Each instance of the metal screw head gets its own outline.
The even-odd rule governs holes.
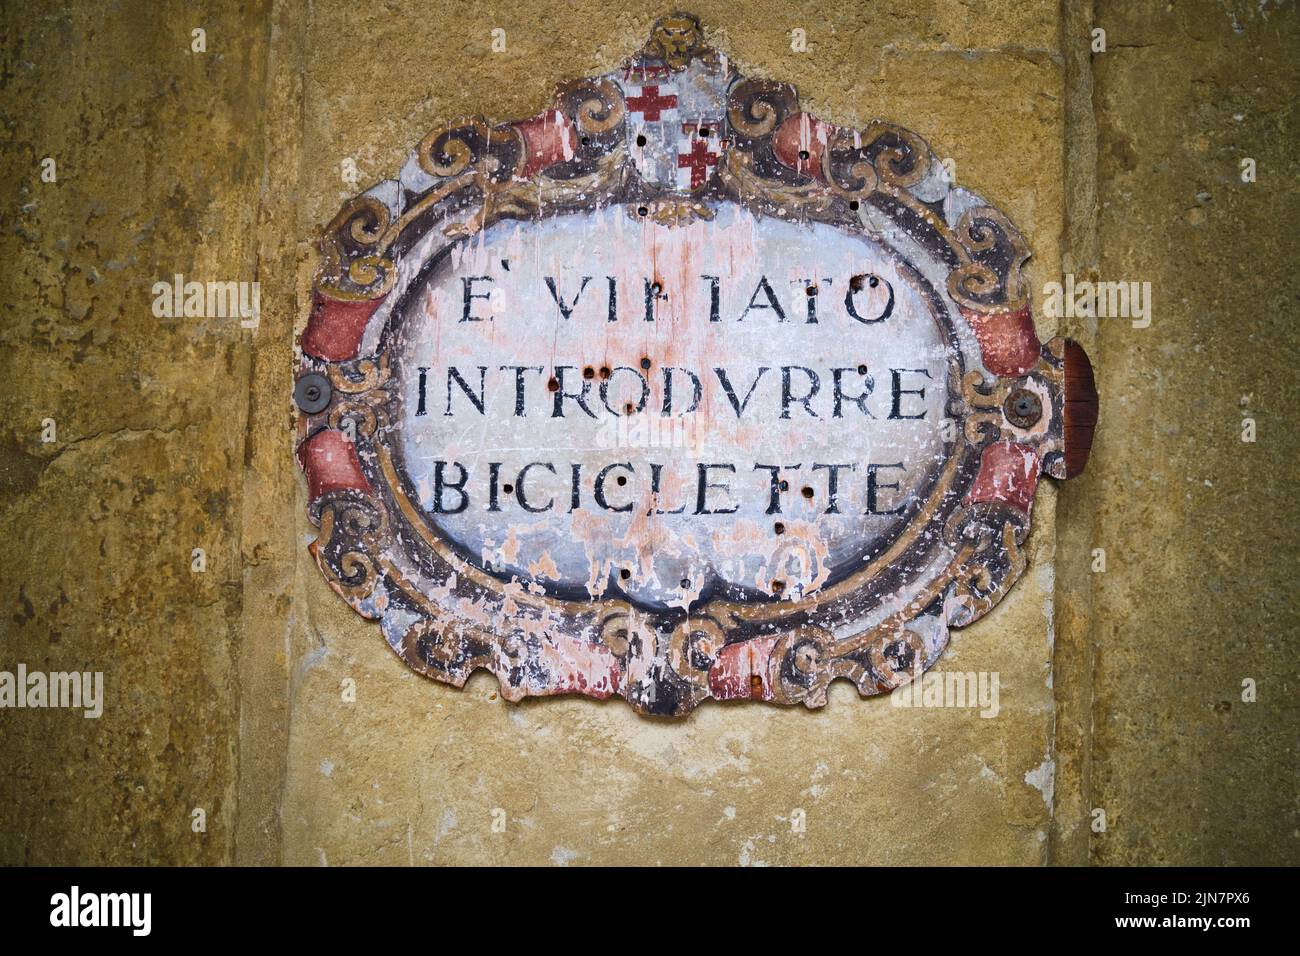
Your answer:
[[[1006,417],[1011,424],[1020,428],[1030,428],[1042,418],[1042,404],[1039,396],[1029,389],[1020,388],[1012,391],[1008,396],[1004,404],[1003,410]]]
[[[294,400],[298,407],[306,414],[314,414],[323,410],[330,402],[332,390],[328,379],[323,375],[316,373],[310,373],[303,376],[297,381],[294,392]]]

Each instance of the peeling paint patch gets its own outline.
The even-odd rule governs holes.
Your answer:
[[[1053,802],[1055,779],[1055,763],[1053,759],[1048,757],[1037,767],[1027,772],[1024,776],[1025,783],[1039,791],[1049,812],[1053,809]]]
[[[579,857],[577,852],[557,845],[552,851],[550,858],[553,865],[558,866],[567,866]]]

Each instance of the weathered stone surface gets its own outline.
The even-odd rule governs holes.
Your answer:
[[[1087,860],[1103,864],[1295,864],[1300,857],[1300,823],[1294,793],[1300,759],[1297,749],[1297,631],[1295,463],[1300,452],[1294,311],[1300,286],[1296,271],[1297,161],[1294,138],[1300,26],[1295,8],[1241,3],[1181,6],[1140,14],[1127,4],[1101,3],[1095,20],[1106,28],[1110,52],[1093,57],[1098,148],[1098,273],[1153,283],[1153,324],[1141,330],[1122,320],[1100,320],[1093,350],[1107,417],[1081,487],[1062,490],[1070,520],[1090,523],[1086,546],[1107,548],[1107,573],[1092,576],[1091,610],[1069,627],[1087,643],[1092,689],[1089,806],[1106,809],[1108,830],[1090,838]],[[1258,182],[1242,183],[1240,160],[1256,159]],[[1242,680],[1258,682],[1258,702],[1242,702]],[[1240,440],[1247,416],[1257,422],[1257,441]],[[1090,680],[1071,670],[1057,679]]]
[[[561,79],[605,72],[641,44],[660,10],[633,3],[317,3],[244,6],[47,4],[4,7],[0,147],[5,186],[2,376],[10,412],[1,428],[0,666],[104,669],[107,703],[98,722],[64,711],[0,711],[0,862],[784,863],[1296,862],[1295,682],[1294,407],[1294,179],[1296,9],[1256,3],[1129,6],[1040,3],[691,3],[717,45],[750,70],[792,81],[815,113],[851,125],[880,115],[914,129],[1028,237],[1033,295],[1068,268],[1154,283],[1153,325],[1038,320],[1041,337],[1068,333],[1086,342],[1097,366],[1104,425],[1079,486],[1039,490],[1027,575],[992,614],[954,639],[940,669],[1000,672],[1001,711],[901,709],[835,684],[821,712],[707,704],[682,724],[651,723],[620,705],[571,699],[507,705],[485,674],[458,691],[411,674],[327,588],[303,548],[313,536],[287,433],[293,329],[305,322],[314,257],[309,240],[356,188],[342,181],[339,163],[354,159],[361,187],[396,174],[412,144],[439,122],[483,111],[498,121],[537,114]],[[228,320],[155,320],[149,285],[175,274],[262,282],[262,325],[252,334]],[[1093,18],[1108,30],[1109,53],[1080,57]],[[40,183],[39,160],[58,157],[59,183]],[[1240,156],[1258,160],[1259,183],[1239,182]],[[1258,442],[1238,441],[1245,410],[1259,422]],[[1259,703],[1240,703],[1241,678],[1259,680]],[[59,421],[59,443],[40,443],[42,418]],[[810,53],[790,51],[791,28],[807,29]],[[1107,548],[1107,573],[1090,574],[1091,548]],[[207,29],[208,53],[188,52],[193,27]],[[1091,807],[1107,809],[1107,833],[1089,831]],[[206,575],[188,570],[194,546],[209,553]],[[207,834],[190,832],[192,808],[208,809]],[[507,30],[507,51],[489,53],[491,28]]]
[[[238,647],[243,568],[238,556],[249,341],[236,320],[160,320],[151,313],[150,285],[175,273],[244,279],[256,266],[249,230],[256,223],[264,139],[264,9],[194,12],[181,3],[164,6],[6,6],[3,12],[3,234],[5,320],[0,365],[8,411],[0,430],[5,492],[0,499],[3,668],[104,671],[104,716],[94,721],[66,711],[1,711],[0,860],[31,863],[219,862],[230,858],[238,739]],[[201,25],[209,31],[210,53],[190,53],[190,28]],[[192,548],[207,551],[207,573],[190,572]],[[40,181],[44,157],[56,159],[57,182]],[[207,833],[190,830],[194,807],[207,813]],[[55,419],[58,441],[43,444],[41,422]]]
[[[900,709],[834,684],[826,710],[782,723],[747,707],[705,705],[679,728],[650,725],[609,705],[556,701],[505,708],[492,678],[472,677],[464,692],[435,687],[365,650],[376,636],[318,581],[309,581],[313,637],[300,651],[284,809],[284,859],[294,862],[670,862],[1040,862],[1046,859],[1051,783],[1051,692],[1049,681],[1054,489],[1043,488],[1035,505],[1029,572],[992,615],[954,639],[940,668],[1001,672],[1000,716],[985,721],[970,711]],[[1060,56],[1009,49],[963,57],[930,32],[925,18],[875,7],[838,11],[824,41],[846,45],[841,69],[828,72],[807,56],[791,53],[787,30],[757,31],[731,7],[696,7],[709,35],[746,69],[789,80],[828,121],[860,124],[877,115],[899,121],[928,139],[937,155],[957,158],[957,177],[1006,211],[1031,243],[1030,287],[1058,268],[1062,225]],[[374,51],[341,41],[321,15],[309,31],[308,48],[328,49],[330,76],[310,76],[305,94],[304,177],[328,187],[336,183],[338,157],[374,150],[376,144],[415,143],[440,119],[482,112],[499,121],[535,114],[549,105],[549,91],[561,79],[607,71],[642,44],[657,13],[611,18],[601,62],[588,60],[593,37],[586,10],[548,11],[544,17],[505,11],[457,24],[455,39],[401,35],[395,21],[384,27],[398,71],[447,57],[444,47],[477,42],[451,73],[468,78],[464,85],[428,80],[409,108],[377,111],[361,100],[339,100],[329,77],[363,70]],[[365,166],[369,181],[391,176],[405,158],[397,151]],[[303,228],[329,221],[343,197],[333,192],[311,210]],[[499,23],[507,29],[509,51],[489,60],[487,31]],[[1047,6],[1032,45],[1054,45],[1055,10]],[[512,61],[530,77],[525,87],[505,81],[501,64]],[[349,677],[357,681],[357,704],[339,705],[340,684]],[[807,813],[807,832],[793,834],[789,816],[798,808]],[[885,837],[902,817],[910,821],[904,839]],[[506,833],[492,833],[493,810],[505,812]],[[899,38],[899,50],[885,48],[883,33]]]

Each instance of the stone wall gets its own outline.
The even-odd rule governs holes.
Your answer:
[[[1297,863],[1294,540],[1295,334],[1293,104],[1300,30],[1293,4],[930,3],[692,3],[712,41],[747,70],[796,83],[810,111],[848,125],[882,116],[915,130],[955,164],[957,180],[1004,210],[1030,241],[1033,296],[1063,273],[1153,283],[1153,324],[1039,317],[1040,335],[1071,334],[1090,348],[1102,393],[1101,426],[1087,475],[1038,493],[1027,574],[989,617],[955,634],[940,669],[1000,672],[1001,712],[990,720],[968,710],[904,710],[836,683],[822,711],[708,704],[680,723],[639,717],[619,701],[556,700],[507,705],[485,674],[458,690],[417,677],[328,589],[304,548],[313,537],[290,436],[293,335],[306,318],[316,232],[352,193],[339,164],[355,162],[361,187],[390,176],[435,123],[476,112],[504,121],[543,110],[559,80],[608,70],[640,46],[663,9],[636,3],[267,3],[33,4],[3,9],[4,341],[0,364],[10,412],[0,424],[0,525],[11,544],[0,556],[0,668],[105,671],[105,715],[93,722],[69,711],[0,711],[0,863]],[[250,332],[232,320],[154,318],[150,286],[175,275],[261,282],[261,324]],[[1258,183],[1241,183],[1241,157],[1257,160]],[[1089,53],[1092,27],[1106,29],[1107,52]],[[1241,702],[1242,679],[1258,681],[1258,703]],[[1239,440],[1244,416],[1257,420],[1258,441]],[[792,28],[807,31],[809,52],[791,51]],[[56,158],[57,183],[41,182],[43,158]],[[492,28],[506,29],[506,51],[489,51]],[[191,571],[192,549],[206,551],[207,571]],[[1106,549],[1106,572],[1092,573],[1094,548]],[[1092,832],[1093,808],[1106,810],[1106,832]],[[191,51],[193,29],[205,30],[206,52]]]

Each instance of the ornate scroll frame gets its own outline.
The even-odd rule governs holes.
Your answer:
[[[476,667],[495,672],[507,700],[551,694],[622,695],[641,713],[679,716],[709,697],[823,705],[831,679],[848,677],[863,696],[888,691],[929,667],[946,645],[949,626],[964,626],[991,610],[1023,572],[1032,503],[1040,473],[1067,479],[1084,469],[1098,400],[1087,355],[1070,340],[1038,341],[1021,268],[1029,253],[1019,233],[999,211],[947,181],[943,167],[920,136],[882,120],[855,131],[801,113],[792,85],[742,77],[703,41],[698,19],[682,14],[658,22],[648,43],[621,72],[671,77],[697,64],[725,95],[721,152],[707,180],[691,191],[647,182],[631,159],[628,111],[618,74],[562,84],[551,109],[531,119],[496,126],[476,117],[437,128],[422,140],[400,175],[347,202],[319,238],[322,255],[297,376],[298,458],[307,476],[310,516],[321,532],[309,549],[332,588],[364,617],[381,620],[386,641],[413,669],[459,687]],[[936,262],[946,276],[937,295],[974,349],[954,351],[947,405],[955,427],[929,498],[907,527],[858,571],[813,593],[756,601],[714,600],[687,612],[646,610],[622,599],[563,600],[530,581],[504,580],[464,560],[437,534],[406,495],[392,441],[400,403],[384,343],[403,313],[401,299],[443,250],[505,219],[530,220],[616,205],[666,228],[713,215],[718,203],[738,203],[757,216],[830,224]]]

